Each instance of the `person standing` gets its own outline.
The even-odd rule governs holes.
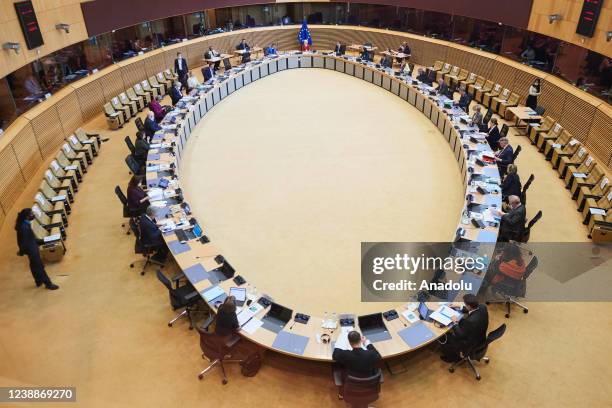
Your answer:
[[[188,68],[186,59],[184,59],[181,52],[177,52],[177,57],[174,62],[174,66],[175,72],[178,76],[179,81],[183,87],[187,88],[187,74],[189,70]]]
[[[535,111],[535,110],[537,106],[537,99],[541,92],[540,87],[540,79],[536,79],[530,87],[529,89],[529,93],[526,102],[526,106],[530,108]]]
[[[47,289],[52,290],[60,289],[58,285],[53,284],[46,272],[40,254],[39,243],[31,227],[31,223],[35,218],[31,208],[25,208],[20,211],[17,216],[15,228],[17,235],[17,241],[19,249],[18,254],[20,256],[26,255],[29,260],[29,266],[37,287],[39,287],[44,284]]]

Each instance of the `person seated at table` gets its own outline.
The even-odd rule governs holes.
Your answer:
[[[130,180],[128,184],[127,191],[127,204],[130,211],[139,213],[137,215],[142,215],[146,210],[146,208],[150,205],[148,197],[145,191],[140,186],[142,182],[143,177],[134,175]]]
[[[519,175],[517,171],[517,167],[514,163],[507,166],[507,173],[502,182],[501,188],[502,194],[502,200],[506,201],[508,197],[512,195],[518,196],[520,197],[522,193],[522,187]]]
[[[376,374],[381,356],[372,343],[364,337],[358,332],[354,330],[348,333],[348,341],[352,349],[350,350],[344,350],[337,348],[333,349],[332,358],[338,365],[337,369],[341,370],[341,378],[343,383],[347,375],[360,378],[366,378]],[[341,400],[343,397],[339,392],[338,396]]]
[[[410,66],[408,62],[405,60],[403,60],[400,65],[399,71],[398,71],[400,75],[406,76],[410,76],[411,74]]]
[[[344,55],[346,51],[346,46],[342,44],[338,41],[334,49],[334,53],[338,56]]]
[[[439,79],[438,82],[438,86],[437,91],[438,95],[442,95],[446,96],[450,98],[452,95],[450,89],[443,79]],[[450,94],[451,96],[448,95]]]
[[[271,43],[265,50],[264,54],[267,55],[265,56],[272,55],[273,56],[278,54],[275,43]]]
[[[459,320],[453,315],[452,319],[455,324],[440,340],[442,354],[439,358],[448,363],[458,362],[461,358],[461,352],[465,353],[478,346],[485,345],[488,326],[488,311],[486,306],[479,304],[477,297],[472,294],[467,294],[463,296],[463,301],[465,305],[460,311],[463,313],[463,317]]]
[[[499,139],[499,144],[500,150],[495,153],[495,159],[497,163],[501,177],[505,176],[508,166],[514,162],[513,153],[513,149],[511,145],[510,146],[508,140],[505,136]]]
[[[481,111],[481,107],[480,105],[476,105],[474,109],[474,112],[471,118],[471,121],[473,125],[478,127],[481,132],[483,128],[483,116]]]
[[[134,153],[134,158],[137,160],[141,167],[145,166],[150,146],[146,139],[146,134],[141,131],[136,132],[136,137]]]
[[[389,55],[383,54],[379,63],[381,67],[386,68],[390,68],[392,65],[392,59]],[[390,51],[389,49],[388,52]]]
[[[471,98],[469,94],[464,90],[466,89],[461,88],[460,91],[460,98],[458,102],[458,106],[466,112],[469,112],[469,106],[471,102]]]
[[[520,54],[521,59],[522,59],[528,62],[534,60],[536,57],[536,53],[534,49],[531,45],[528,45],[526,49]]]
[[[196,76],[190,71],[188,74],[187,83],[187,90],[190,91],[197,88],[200,83]]]
[[[428,83],[428,76],[426,72],[423,68],[418,68],[417,80],[424,83]]]
[[[165,263],[169,251],[166,245],[161,231],[156,223],[154,213],[154,208],[149,205],[146,209],[144,214],[140,216],[140,239],[141,243],[156,252],[152,257],[153,260],[160,263]]]
[[[508,206],[509,210],[506,212],[498,210],[497,213],[501,218],[499,233],[498,238],[498,242],[507,242],[511,240],[517,241],[521,239],[525,231],[526,215],[526,210],[520,200],[519,196],[512,195],[508,197]]]
[[[362,47],[362,51],[361,58],[367,61],[371,61],[372,60],[371,57],[373,56],[373,52],[370,52],[372,45],[370,42],[365,42]]]
[[[173,106],[177,104],[183,96],[182,94],[181,87],[181,83],[177,81],[175,81],[173,86],[171,87],[169,91],[172,103]]]
[[[251,47],[247,44],[246,40],[243,38],[239,44],[236,47],[237,50],[243,50],[242,56],[241,63],[246,63],[250,61],[250,55],[251,55],[250,51]]]
[[[396,58],[397,62],[401,63],[403,61],[407,60],[411,53],[411,49],[406,41],[404,41],[400,46],[397,51],[400,53],[406,54],[406,57],[399,57],[399,56]]]
[[[220,57],[220,53],[216,51],[213,47],[214,46],[209,46],[209,48],[207,52],[205,52],[204,57],[207,60]],[[220,63],[222,61],[217,61],[215,62],[214,63],[214,67],[215,71],[219,69]]]
[[[491,148],[495,153],[499,148],[499,141],[501,137],[499,130],[497,126],[498,122],[496,118],[491,118],[488,124],[487,134],[486,139],[489,144]]]
[[[228,296],[218,309],[215,322],[215,334],[225,337],[231,337],[240,329],[237,317],[235,300],[234,296]]]
[[[160,102],[162,98],[160,94],[158,96],[152,99],[149,105],[149,109],[154,112],[154,117],[156,122],[160,122],[164,117],[166,113],[166,110],[161,106]]]
[[[154,134],[158,131],[162,129],[162,127],[157,123],[155,119],[155,115],[153,111],[149,111],[146,118],[144,122],[144,131],[148,141],[150,141]],[[179,85],[180,87],[180,82]]]
[[[215,78],[214,64],[211,61],[206,68],[202,68],[202,72],[205,83],[206,82],[210,81],[210,80]]]
[[[311,49],[310,45],[307,39],[304,39],[301,44],[301,51],[304,52],[310,51]]]

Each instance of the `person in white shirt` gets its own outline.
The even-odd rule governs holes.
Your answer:
[[[196,76],[191,72],[189,72],[188,75],[187,83],[187,87],[188,91],[190,91],[197,88],[198,85],[200,85],[200,83]]]
[[[533,110],[535,110],[537,106],[537,99],[541,92],[540,81],[540,79],[536,79],[530,87],[529,89],[529,93],[526,102],[526,106],[532,109]]]

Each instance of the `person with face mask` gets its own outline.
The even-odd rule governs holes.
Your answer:
[[[40,243],[37,239],[32,229],[31,224],[34,219],[34,215],[31,208],[26,208],[19,211],[16,221],[15,228],[17,235],[17,241],[19,249],[18,256],[27,256],[29,260],[29,266],[37,287],[39,287],[44,284],[47,289],[51,290],[55,290],[60,287],[53,284],[46,272],[40,255],[39,246]]]

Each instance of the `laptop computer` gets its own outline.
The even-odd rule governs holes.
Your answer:
[[[363,336],[364,336],[372,342],[376,342],[383,341],[391,339],[391,336],[384,323],[382,313],[376,313],[374,314],[366,315],[358,317],[358,324]]]
[[[235,273],[235,270],[225,259],[223,265],[214,270],[210,271],[211,277],[219,282],[224,281],[233,277]]]
[[[420,302],[418,309],[420,317],[423,320],[429,322],[431,321],[430,315],[433,311],[427,307],[427,306],[424,302]]]
[[[241,307],[246,301],[246,288],[232,287],[230,290],[229,294],[230,296],[234,296],[235,300],[235,303],[237,307]]]
[[[267,314],[262,318],[263,323],[263,327],[275,333],[280,332],[284,327],[291,319],[293,313],[292,309],[287,308],[276,303],[272,302],[271,307]]]
[[[182,244],[188,241],[196,238],[200,238],[203,234],[201,227],[197,223],[190,229],[175,229],[175,233],[178,239]]]

